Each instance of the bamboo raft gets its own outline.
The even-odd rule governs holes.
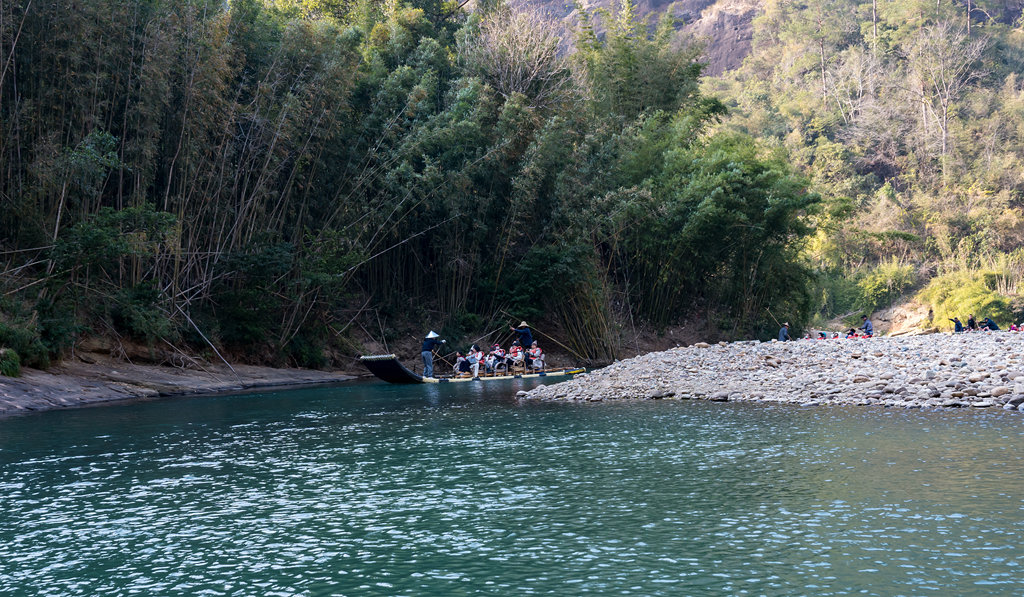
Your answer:
[[[361,355],[360,360],[369,371],[379,378],[390,383],[402,384],[423,383],[439,383],[520,379],[571,375],[585,372],[585,368],[547,368],[529,372],[523,371],[517,372],[513,370],[502,374],[495,373],[485,374],[475,377],[468,375],[444,375],[430,378],[426,378],[405,367],[394,354],[385,354],[381,355]]]

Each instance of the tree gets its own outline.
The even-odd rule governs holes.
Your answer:
[[[605,22],[606,30],[604,37],[597,36],[592,27],[592,16],[579,6],[582,26],[577,34],[575,60],[582,79],[588,81],[591,106],[599,116],[613,115],[631,121],[644,113],[659,111],[670,113],[699,99],[699,77],[705,65],[700,61],[702,48],[696,44],[680,46],[672,44],[673,20],[667,13],[659,22],[653,34],[649,33],[645,22],[637,17],[633,0],[622,0],[617,11],[602,11],[597,14]]]
[[[971,38],[966,34],[965,29],[945,22],[925,28],[905,53],[912,78],[912,86],[904,89],[916,95],[921,107],[921,125],[926,135],[934,126],[938,131],[941,166],[944,181],[947,173],[946,159],[948,152],[950,122],[955,104],[968,87],[987,73],[977,64],[989,42],[986,37]]]
[[[559,35],[553,22],[534,10],[514,10],[502,5],[484,14],[475,30],[460,41],[458,48],[460,62],[469,73],[477,74],[501,95],[506,98],[518,93],[528,98],[529,107],[541,108],[562,102],[571,94],[580,92],[571,70],[561,54]]]

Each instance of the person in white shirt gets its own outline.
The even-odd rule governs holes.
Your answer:
[[[478,345],[473,345],[470,353],[467,358],[471,364],[473,378],[479,377],[479,370],[482,362],[484,361],[485,355]]]

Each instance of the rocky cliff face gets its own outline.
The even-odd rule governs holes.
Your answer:
[[[636,8],[639,15],[648,19],[652,26],[662,14],[669,12],[679,20],[679,40],[699,39],[705,43],[708,67],[705,73],[714,75],[738,67],[751,48],[752,30],[752,21],[761,9],[764,0],[636,0]],[[512,0],[512,6],[527,6],[542,11],[565,24],[566,36],[576,23],[577,15],[572,4],[562,0]],[[583,0],[582,5],[590,11],[597,9],[614,9],[620,0]]]
[[[751,50],[753,28],[751,22],[761,9],[762,0],[725,0],[705,1],[699,4],[706,4],[693,20],[684,19],[683,33],[705,40],[706,46],[706,56],[708,63],[707,74],[715,75],[738,67]]]

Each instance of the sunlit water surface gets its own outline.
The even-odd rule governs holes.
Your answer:
[[[704,402],[574,405],[517,404],[514,395],[527,381],[404,387],[375,383],[262,394],[182,399],[46,413],[0,421],[0,595],[579,595],[1024,595],[1024,417],[1005,412],[809,408]]]

